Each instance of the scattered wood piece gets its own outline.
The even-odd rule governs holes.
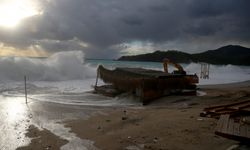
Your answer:
[[[250,113],[250,100],[246,100],[246,101],[237,102],[233,103],[220,105],[208,107],[204,108],[204,110],[201,114],[200,112],[200,116],[204,117],[208,117],[219,118],[221,114],[222,116],[223,114],[238,115],[249,115]]]
[[[250,140],[250,125],[248,124],[244,124],[241,122],[235,122],[234,118],[230,118],[230,115],[226,114],[228,115],[221,115],[216,127],[215,134],[222,136],[226,138],[232,139],[240,141],[245,141],[249,142]]]

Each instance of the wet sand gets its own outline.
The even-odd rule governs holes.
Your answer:
[[[26,136],[30,138],[32,138],[31,142],[29,145],[17,148],[17,150],[29,150],[33,149],[35,150],[39,150],[46,149],[44,150],[51,149],[60,149],[61,146],[66,144],[69,141],[60,138],[52,133],[46,129],[39,130],[38,128],[31,124],[27,130]]]
[[[229,140],[215,135],[214,132],[217,120],[210,118],[203,118],[199,116],[204,107],[232,102],[248,100],[250,96],[250,81],[235,84],[200,86],[200,91],[207,93],[203,96],[170,96],[159,99],[146,106],[114,107],[109,107],[77,106],[57,104],[45,102],[34,102],[32,99],[25,110],[29,113],[23,113],[23,120],[25,120],[25,127],[15,132],[20,132],[25,136],[20,138],[16,137],[16,141],[21,141],[26,139],[28,142],[24,142],[17,145],[19,150],[36,149],[82,149],[86,148],[91,150],[93,149],[116,150],[122,149],[135,150],[140,149],[153,150],[178,149],[176,150],[197,149],[207,150],[214,149],[226,149],[233,145],[238,144],[238,141]],[[32,138],[29,144],[27,139]],[[19,121],[19,125],[23,124]],[[1,121],[6,124],[6,121]]]
[[[204,107],[236,101],[242,101],[250,98],[250,82],[244,82],[235,84],[211,86],[199,86],[200,90],[207,93],[207,95],[199,97],[191,96],[171,96],[162,98],[145,107],[125,108],[115,108],[105,111],[105,114],[101,115],[95,115],[87,120],[76,120],[68,121],[66,126],[71,128],[71,131],[77,134],[77,136],[95,141],[95,146],[105,150],[131,149],[166,150],[168,149],[173,150],[187,150],[200,149],[207,150],[216,149],[220,150],[227,149],[233,145],[238,144],[238,142],[220,137],[215,135],[214,131],[217,121],[216,119],[208,118],[203,118],[199,116],[200,113]]]

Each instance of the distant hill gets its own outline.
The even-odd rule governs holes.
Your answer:
[[[201,62],[206,62],[212,64],[223,64],[244,65],[250,65],[250,48],[248,48],[236,45],[229,45],[217,49],[215,50],[210,50],[200,53],[194,54],[190,54],[178,51],[173,50],[167,51],[156,51],[152,53],[143,54],[139,55],[131,56],[123,56],[118,59],[118,60],[123,61],[144,61],[161,62],[164,58],[168,58],[173,61],[179,63]]]
[[[160,62],[165,58],[169,58],[171,60],[175,62],[185,63],[192,62],[192,55],[187,53],[172,50],[170,51],[166,51],[168,52],[162,51],[156,51],[152,53],[143,54],[139,55],[131,56],[123,56],[117,60],[134,61],[145,61]]]

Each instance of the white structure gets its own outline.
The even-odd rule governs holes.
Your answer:
[[[203,79],[209,79],[209,74],[210,64],[205,63],[201,63],[201,69],[200,78]]]

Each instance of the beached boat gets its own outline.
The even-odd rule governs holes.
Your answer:
[[[151,100],[168,94],[171,92],[180,92],[184,90],[191,90],[196,91],[196,83],[198,83],[198,78],[196,74],[192,75],[188,75],[184,72],[180,72],[168,73],[162,71],[154,70],[139,68],[117,68],[113,70],[106,69],[101,64],[98,68],[98,76],[106,83],[110,85],[118,91],[126,92],[130,92],[134,94],[139,97],[141,101],[145,104]],[[96,86],[97,93],[102,88]],[[104,91],[106,90],[101,90]]]

